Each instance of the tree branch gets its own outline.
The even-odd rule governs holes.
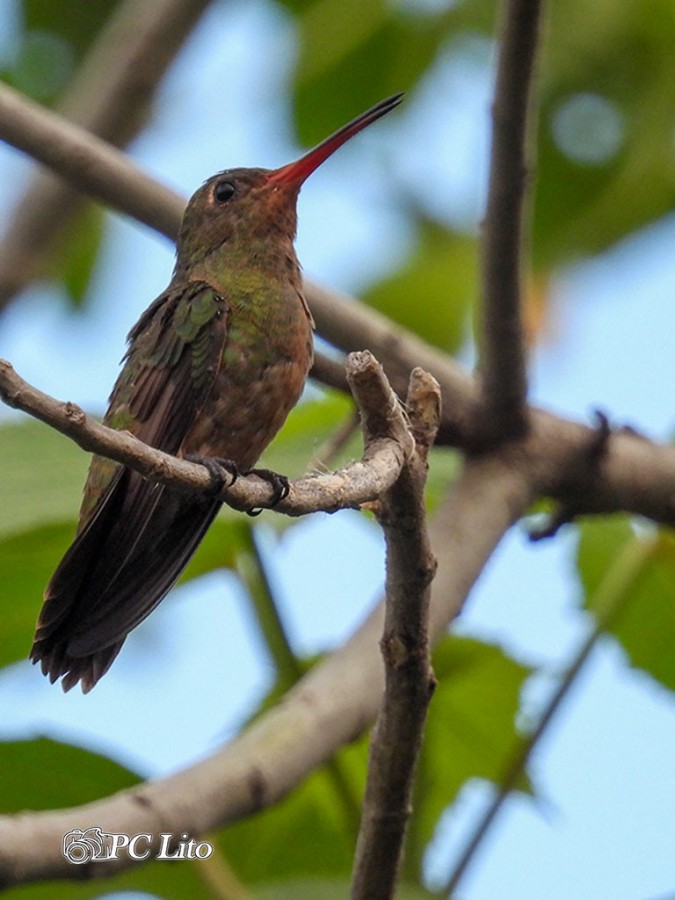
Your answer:
[[[589,480],[586,452],[595,437],[591,427],[557,417],[538,408],[529,408],[532,432],[526,439],[527,450],[537,461],[539,491],[564,501],[573,491],[578,514],[626,510],[664,524],[675,524],[675,447],[656,444],[629,429],[613,432],[608,439],[606,453]],[[44,162],[95,196],[169,236],[175,237],[185,201],[140,172],[122,153],[0,84],[0,136]],[[346,352],[368,347],[381,362],[397,392],[402,390],[401,381],[417,365],[432,373],[441,386],[444,412],[437,442],[471,449],[481,442],[475,425],[480,419],[480,397],[477,383],[457,364],[410,332],[389,322],[387,318],[342,295],[305,280],[305,291],[321,336]]]
[[[506,0],[499,47],[495,98],[493,106],[493,126],[488,197],[482,248],[483,285],[480,371],[486,408],[484,422],[492,437],[499,439],[517,437],[523,434],[527,425],[525,339],[522,318],[522,267],[523,245],[529,245],[525,205],[528,169],[527,151],[528,115],[533,90],[535,61],[540,27],[541,0]]]
[[[210,0],[157,0],[149,4],[142,0],[125,0],[112,14],[58,106],[61,114],[99,137],[119,146],[126,144],[138,131],[143,124],[154,93],[172,60]],[[50,173],[42,171],[35,174],[13,215],[12,226],[0,243],[0,308],[8,303],[14,295],[42,273],[55,240],[61,237],[82,204],[82,197],[69,185]]]
[[[174,775],[153,781],[86,805],[71,809],[0,816],[0,888],[39,880],[106,877],[135,864],[128,856],[74,868],[61,855],[62,835],[87,823],[95,823],[105,831],[125,834],[170,832],[200,835],[278,802],[341,746],[356,739],[372,721],[380,704],[383,685],[382,660],[373,652],[383,628],[383,608],[380,604],[346,644],[325,658],[300,681],[275,708],[264,714],[236,739],[206,759]],[[431,543],[439,563],[432,589],[430,639],[443,635],[449,622],[458,614],[470,590],[505,531],[519,518],[532,500],[529,472],[511,458],[489,457],[470,459],[430,526]]]
[[[362,461],[354,462],[337,472],[302,478],[291,483],[288,496],[275,505],[273,488],[258,476],[239,477],[222,491],[222,500],[238,510],[274,506],[275,510],[295,517],[320,510],[330,512],[347,507],[357,507],[375,499],[395,482],[410,450],[410,438],[401,412],[391,405],[391,389],[377,376],[354,386],[355,399],[361,411],[365,448]],[[0,398],[10,406],[27,412],[74,440],[82,449],[105,456],[130,467],[149,479],[185,491],[208,491],[213,489],[211,477],[205,466],[177,458],[150,447],[127,432],[114,430],[99,423],[73,404],[60,402],[34,388],[18,376],[8,362],[0,359]],[[352,363],[347,359],[348,373]]]
[[[623,552],[608,571],[597,589],[593,605],[596,609],[594,626],[579,647],[571,662],[563,674],[555,690],[539,716],[535,728],[519,741],[504,768],[498,790],[468,837],[447,883],[441,893],[453,896],[510,793],[514,790],[535,748],[547,730],[575,682],[600,638],[608,629],[632,596],[631,592],[636,578],[644,569],[658,543],[658,537],[650,536],[643,539],[636,538]]]
[[[149,178],[122,153],[109,144],[59,115],[40,106],[6,85],[0,83],[0,137],[15,147],[30,155],[69,181],[79,190],[149,225],[173,240],[176,236],[185,204],[183,198]]]
[[[405,831],[409,817],[414,772],[421,744],[427,708],[436,683],[431,668],[428,623],[431,584],[436,568],[427,533],[424,488],[426,480],[428,451],[434,439],[440,418],[440,390],[436,381],[419,368],[412,372],[407,402],[416,448],[394,486],[382,495],[376,512],[386,538],[386,593],[384,630],[380,645],[385,664],[385,688],[383,701],[372,738],[360,833],[357,844],[351,895],[355,900],[375,900],[393,897],[402,854]]]

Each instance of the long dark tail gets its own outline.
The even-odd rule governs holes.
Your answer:
[[[107,671],[119,652],[128,633],[156,607],[179,577],[220,508],[221,502],[207,499],[200,502],[159,485],[153,485],[126,469],[121,469],[90,520],[78,535],[59,565],[47,588],[30,657],[33,662],[40,661],[42,671],[52,683],[61,677],[63,689],[67,691],[79,682],[86,694]]]

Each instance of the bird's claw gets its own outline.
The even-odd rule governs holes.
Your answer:
[[[204,456],[196,455],[186,455],[185,460],[202,465],[208,471],[211,483],[207,491],[207,496],[216,497],[221,493],[224,487],[233,485],[238,478],[239,474],[236,464],[232,460],[219,457]],[[226,474],[228,478],[226,481]]]
[[[268,469],[252,469],[245,474],[248,475],[252,474],[268,482],[273,491],[273,496],[270,504],[270,508],[274,507],[288,496],[290,490],[290,486],[288,478],[273,471]],[[247,511],[247,514],[252,517],[257,516],[263,511],[259,508],[253,508]]]

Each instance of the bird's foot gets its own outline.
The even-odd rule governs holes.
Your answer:
[[[234,461],[226,458],[197,455],[186,455],[185,460],[202,465],[208,471],[211,483],[207,492],[207,496],[211,497],[215,497],[220,494],[224,487],[233,485],[240,474]]]
[[[271,509],[288,496],[290,490],[290,486],[288,478],[273,471],[268,469],[257,468],[247,471],[246,475],[254,475],[268,482],[272,488],[273,492],[273,497],[270,506]],[[258,516],[263,509],[253,508],[247,511],[248,516]]]

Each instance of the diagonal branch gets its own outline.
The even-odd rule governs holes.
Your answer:
[[[371,743],[361,827],[357,844],[351,896],[356,900],[384,900],[394,895],[410,808],[414,773],[421,744],[427,709],[436,682],[431,668],[428,623],[432,580],[437,569],[427,534],[424,489],[426,480],[428,451],[434,439],[440,418],[440,392],[437,382],[421,369],[415,369],[411,376],[407,402],[416,448],[394,486],[382,495],[376,512],[386,539],[386,593],[384,631],[380,644],[385,664],[385,691]]]
[[[539,492],[564,501],[573,491],[578,513],[624,510],[667,524],[675,524],[675,447],[657,444],[628,428],[610,433],[604,457],[588,478],[587,449],[595,440],[592,428],[533,407],[528,410],[532,429],[525,442],[527,451],[536,462]],[[31,154],[89,193],[173,238],[177,231],[185,201],[141,172],[122,153],[0,83],[0,137]],[[417,365],[432,373],[441,386],[444,410],[437,444],[449,444],[471,450],[481,440],[475,429],[480,406],[479,387],[465,370],[417,336],[392,323],[382,315],[337,293],[305,280],[305,291],[321,336],[346,352],[368,347],[382,363],[397,392],[404,391],[408,373]],[[333,362],[325,360],[329,383],[342,381]]]
[[[540,26],[541,0],[506,0],[504,11],[497,69],[487,209],[484,227],[482,260],[483,268],[482,325],[480,368],[485,405],[485,424],[495,438],[511,438],[523,434],[526,427],[526,384],[525,339],[522,318],[522,256],[529,242],[526,212],[528,115],[533,89],[535,60]]]
[[[659,537],[653,535],[642,539],[636,538],[627,546],[609,569],[600,583],[592,602],[596,610],[594,625],[582,642],[538,718],[535,727],[519,741],[509,758],[499,781],[498,790],[465,841],[462,851],[442,892],[452,897],[463,879],[510,793],[514,790],[531,757],[534,750],[548,729],[573,686],[600,638],[608,629],[631,598],[635,581],[650,560],[658,543]]]
[[[61,114],[96,135],[119,147],[126,144],[138,131],[144,123],[151,100],[168,67],[210,0],[157,0],[149,4],[141,0],[125,0],[112,14],[58,106]],[[83,199],[72,187],[48,172],[40,171],[34,175],[14,214],[11,227],[0,242],[0,308],[8,303],[15,294],[43,272],[50,251],[81,207]]]
[[[47,110],[6,85],[0,83],[0,135],[2,139],[49,167],[86,194],[144,222],[172,239],[176,237],[185,202],[179,195],[149,178],[124,154],[106,142],[54,112]]]
[[[247,730],[208,758],[176,774],[147,783],[93,803],[71,809],[0,816],[0,887],[49,879],[106,877],[138,863],[126,856],[73,869],[61,852],[63,835],[85,823],[95,823],[106,832],[133,834],[167,832],[200,835],[276,803],[343,745],[354,740],[373,720],[381,700],[383,677],[381,659],[373,652],[383,628],[383,607],[379,605],[346,644],[320,662],[286,696],[280,704],[256,720]],[[520,517],[531,501],[530,471],[511,460],[493,456],[470,460],[429,528],[432,546],[439,561],[430,610],[430,639],[440,637],[460,610],[470,590],[505,531]]]
[[[294,517],[321,510],[331,512],[344,507],[357,507],[375,499],[395,482],[410,451],[410,439],[402,412],[391,403],[392,390],[381,378],[373,377],[362,384],[355,384],[354,395],[361,412],[365,447],[363,458],[336,472],[302,478],[291,483],[288,497],[275,505],[273,488],[257,476],[239,477],[222,491],[222,500],[240,511],[273,506],[278,511]],[[8,362],[0,359],[0,398],[10,406],[27,412],[74,440],[82,449],[105,456],[130,467],[149,479],[185,491],[213,491],[212,477],[204,466],[180,459],[148,446],[126,431],[117,431],[101,424],[73,404],[60,402],[34,388],[18,376]],[[347,372],[352,364],[348,357]]]

